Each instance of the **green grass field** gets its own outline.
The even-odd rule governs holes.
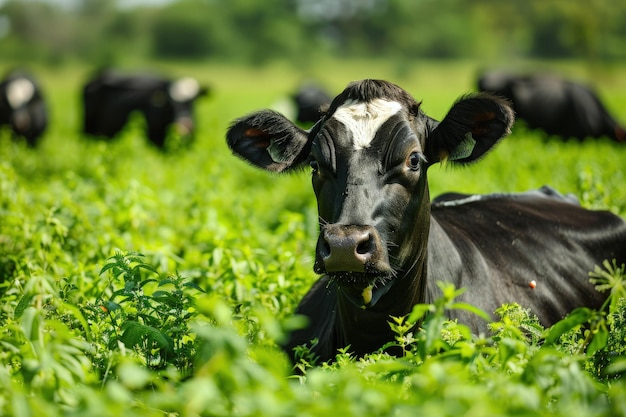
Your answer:
[[[626,387],[619,377],[626,367],[623,323],[626,311],[617,298],[625,292],[620,271],[606,272],[612,279],[615,303],[604,314],[585,311],[547,334],[526,312],[513,306],[503,309],[501,322],[494,324],[494,336],[477,339],[465,334],[463,326],[432,320],[423,325],[436,331],[409,334],[398,322],[396,330],[407,354],[401,359],[377,353],[359,361],[343,353],[335,364],[305,370],[305,376],[294,377],[285,356],[275,347],[286,329],[299,324],[290,314],[315,278],[311,267],[317,232],[317,214],[308,172],[285,177],[260,172],[231,156],[224,142],[225,130],[233,119],[253,110],[276,105],[304,78],[316,78],[336,94],[352,79],[382,78],[395,82],[414,95],[428,114],[441,119],[457,96],[472,91],[478,64],[418,62],[400,67],[384,62],[326,62],[299,72],[281,63],[255,70],[214,64],[155,64],[153,68],[174,75],[193,75],[213,88],[213,95],[196,106],[197,139],[192,149],[164,154],[150,147],[141,134],[142,121],[136,118],[117,140],[107,143],[81,137],[80,89],[90,70],[84,67],[34,68],[49,100],[52,121],[39,149],[30,149],[0,132],[0,415],[35,416],[155,415],[206,416],[438,415],[599,416],[626,415]],[[434,166],[429,172],[432,196],[448,190],[474,193],[528,190],[548,184],[562,192],[575,194],[587,208],[608,209],[626,218],[626,147],[604,140],[565,143],[519,127],[480,163],[464,169]],[[550,67],[576,79],[591,79],[612,112],[626,125],[626,66],[596,68],[570,63],[553,63]],[[432,309],[438,318],[454,296],[450,290],[449,298]]]

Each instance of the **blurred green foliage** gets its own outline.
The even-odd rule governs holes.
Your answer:
[[[269,0],[261,2],[249,0],[174,0],[167,2],[143,3],[131,8],[123,0],[71,0],[60,2],[45,0],[6,0],[0,6],[0,54],[6,59],[21,61],[39,60],[48,63],[57,63],[77,59],[96,65],[112,64],[136,59],[196,59],[260,64],[277,59],[288,60],[299,66],[306,65],[321,57],[384,57],[400,61],[421,58],[471,58],[481,59],[544,58],[576,58],[594,61],[626,59],[626,4],[625,0],[555,1],[531,0],[418,0]]]

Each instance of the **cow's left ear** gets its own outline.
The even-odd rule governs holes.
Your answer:
[[[270,110],[263,110],[233,121],[226,135],[227,143],[231,150],[238,156],[256,166],[272,172],[281,172],[290,170],[299,166],[307,160],[310,149],[308,132],[298,127],[281,114]]]
[[[426,143],[427,157],[430,163],[440,162],[446,160],[460,164],[466,164],[478,160],[497,144],[500,139],[509,134],[514,120],[514,113],[510,103],[504,99],[485,93],[477,93],[462,97],[456,102],[442,121],[431,131]]]

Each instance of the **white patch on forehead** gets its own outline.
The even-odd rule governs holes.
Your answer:
[[[172,83],[169,88],[169,93],[172,99],[179,102],[182,102],[190,100],[196,97],[200,89],[199,83],[194,79],[190,77],[186,77],[177,80]]]
[[[376,99],[368,102],[360,102],[352,100],[347,101],[338,108],[334,114],[334,118],[343,123],[348,130],[352,133],[353,146],[357,149],[363,149],[369,147],[378,129],[392,116],[396,114],[402,109],[402,105],[398,102],[381,99]]]
[[[7,86],[7,99],[9,104],[12,109],[15,109],[20,107],[27,103],[33,96],[35,92],[35,87],[33,83],[29,80],[25,78],[18,78],[11,81]]]

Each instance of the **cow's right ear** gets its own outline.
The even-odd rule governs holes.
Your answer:
[[[270,110],[262,110],[236,120],[232,123],[226,134],[227,143],[231,150],[238,156],[256,166],[272,172],[284,172],[297,167],[307,160],[310,149],[308,132],[298,127],[281,114]]]

